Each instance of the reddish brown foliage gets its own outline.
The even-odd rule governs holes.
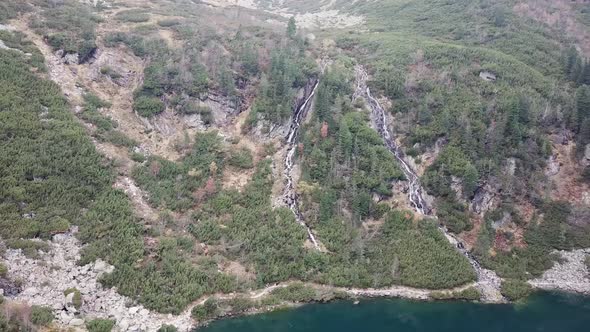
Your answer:
[[[329,131],[329,127],[328,123],[324,121],[322,124],[320,132],[320,134],[322,138],[326,138],[328,135]]]

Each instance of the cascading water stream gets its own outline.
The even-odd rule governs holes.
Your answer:
[[[418,176],[412,168],[404,158],[404,154],[397,145],[391,134],[387,125],[387,117],[386,113],[380,104],[371,94],[370,90],[366,84],[368,77],[367,73],[361,65],[355,67],[355,72],[357,85],[353,97],[353,101],[360,97],[364,98],[368,105],[371,111],[371,119],[374,127],[382,138],[389,151],[391,152],[401,165],[402,170],[408,181],[408,195],[411,206],[420,214],[431,217],[436,218],[432,211],[423,198],[423,189],[420,183]],[[485,300],[497,302],[498,298],[502,298],[499,292],[500,279],[493,271],[482,268],[475,258],[468,252],[459,238],[449,232],[445,226],[439,224],[438,227],[450,243],[462,254],[466,257],[474,269],[477,276],[479,289],[481,290]]]
[[[319,79],[316,79],[313,83],[311,90],[305,98],[302,103],[296,106],[293,113],[290,126],[286,138],[287,150],[284,162],[284,167],[285,187],[283,195],[283,199],[285,203],[291,210],[295,216],[296,220],[306,229],[309,240],[312,242],[316,249],[320,250],[321,248],[317,240],[310,227],[305,222],[298,205],[298,195],[295,189],[292,173],[294,164],[294,158],[297,146],[296,142],[298,138],[301,122],[308,110],[319,85]]]

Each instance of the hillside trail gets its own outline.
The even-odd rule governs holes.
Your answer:
[[[365,100],[370,110],[370,116],[373,127],[379,133],[388,149],[400,164],[403,172],[408,182],[408,195],[411,206],[419,215],[437,219],[433,209],[429,207],[423,197],[425,191],[421,185],[419,177],[406,160],[402,150],[393,137],[388,126],[390,122],[389,115],[385,111],[376,98],[372,96],[370,89],[367,85],[368,75],[365,69],[358,64],[355,68],[356,87],[353,97],[353,101],[360,97]],[[450,233],[446,227],[439,223],[438,227],[450,244],[467,259],[472,266],[477,276],[477,288],[482,292],[482,300],[486,302],[504,302],[505,300],[500,292],[501,280],[494,271],[484,269],[479,263],[467,250],[460,239],[455,235]]]

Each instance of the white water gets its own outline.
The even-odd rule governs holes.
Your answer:
[[[368,105],[371,111],[371,119],[374,127],[381,136],[388,149],[394,156],[402,166],[402,170],[408,181],[409,190],[408,191],[409,200],[412,206],[419,214],[436,219],[431,208],[429,208],[423,198],[423,189],[420,183],[419,178],[415,172],[404,159],[403,153],[396,143],[391,134],[387,125],[387,117],[386,113],[380,104],[371,94],[370,90],[366,84],[368,75],[362,66],[358,65],[355,69],[356,80],[357,84],[355,92],[353,95],[353,101],[360,97],[364,98]],[[445,226],[439,224],[438,228],[452,245],[462,254],[466,257],[474,269],[476,273],[478,281],[478,287],[482,293],[484,300],[496,302],[501,301],[502,297],[499,292],[499,288],[501,280],[493,271],[482,268],[475,258],[471,255],[463,245],[462,241],[456,236],[450,233]]]
[[[312,89],[305,99],[304,102],[295,109],[291,118],[291,122],[288,133],[286,137],[287,147],[287,151],[284,162],[284,174],[286,181],[283,195],[283,199],[285,203],[291,210],[295,216],[296,220],[306,229],[309,240],[312,242],[316,249],[321,250],[320,246],[310,227],[305,222],[298,205],[298,195],[295,189],[292,173],[294,164],[294,156],[296,151],[297,145],[296,143],[298,138],[301,122],[304,117],[315,94],[319,85],[319,80],[316,80]]]

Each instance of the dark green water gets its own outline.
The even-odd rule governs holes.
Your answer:
[[[198,330],[198,332],[317,332],[403,332],[407,331],[460,332],[504,332],[508,331],[523,332],[533,331],[578,332],[590,332],[590,298],[571,295],[542,293],[534,296],[525,304],[515,305],[490,305],[461,302],[418,302],[396,299],[385,299],[361,301],[358,305],[348,302],[338,302],[327,304],[312,304],[296,309],[218,321]]]

